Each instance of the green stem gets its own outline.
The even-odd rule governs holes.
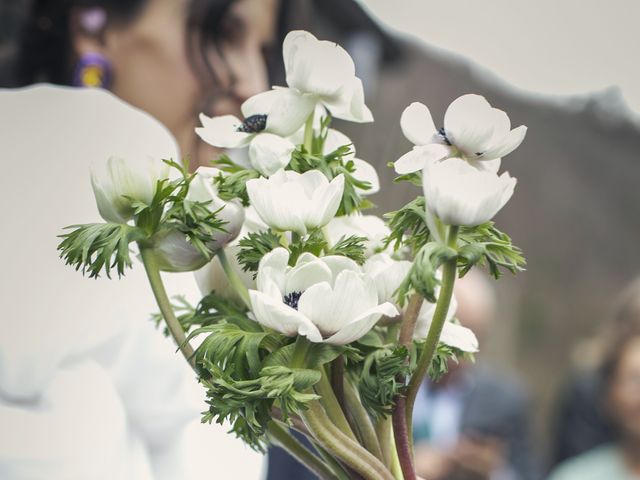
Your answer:
[[[296,338],[294,349],[291,360],[291,368],[306,368],[307,356],[308,352],[311,345],[310,341],[306,337],[298,335]]]
[[[395,453],[392,443],[392,430],[391,417],[378,418],[375,425],[376,435],[379,441],[384,463],[387,467],[391,467]]]
[[[163,283],[154,253],[151,249],[140,246],[140,254],[156,301],[171,335],[190,366],[195,369],[195,361],[194,350],[187,340],[186,336],[181,324],[176,317]]]
[[[391,446],[393,454],[392,458],[391,471],[396,480],[404,480],[402,469],[399,458],[397,454],[397,450],[395,442],[395,439],[391,422],[390,421],[391,428],[390,432],[390,436]]]
[[[424,349],[417,363],[417,367],[412,376],[406,394],[406,410],[407,426],[410,434],[412,430],[412,415],[416,397],[419,389],[427,373],[437,347],[440,337],[447,315],[453,293],[453,289],[457,273],[457,256],[446,261],[443,266],[443,271],[440,291],[434,314],[425,343]],[[449,233],[447,241],[449,246],[457,250],[457,242],[458,226],[450,226]]]
[[[305,125],[303,145],[307,153],[313,154],[313,128],[314,112],[312,111],[306,121]]]
[[[307,402],[308,409],[301,413],[307,427],[316,439],[329,453],[343,462],[366,480],[395,480],[384,464],[360,445],[341,432],[330,420],[320,403],[316,401]]]
[[[363,444],[365,448],[380,460],[384,462],[384,458],[378,438],[371,419],[363,406],[361,401],[355,388],[348,380],[344,384],[344,393],[348,411],[353,419],[352,424]]]
[[[314,437],[310,435],[306,435],[309,440],[317,451],[320,456],[330,467],[337,476],[339,480],[351,480],[351,477],[348,472],[346,468],[334,457],[324,448],[322,447]]]
[[[320,401],[324,407],[330,419],[341,432],[355,442],[358,442],[335,395],[325,369],[321,368],[322,378],[315,386],[317,393],[322,397]]]
[[[271,440],[284,448],[290,454],[315,474],[322,480],[334,480],[339,478],[324,462],[306,448],[295,438],[290,433],[290,432],[275,421],[270,421],[268,425],[268,434]]]
[[[218,258],[230,284],[237,294],[249,309],[251,308],[250,300],[247,288],[229,262],[224,249],[220,249],[217,254]]]

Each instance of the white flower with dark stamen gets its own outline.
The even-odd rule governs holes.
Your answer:
[[[111,157],[104,164],[96,165],[91,169],[91,182],[99,212],[105,221],[115,223],[126,223],[133,218],[134,212],[131,202],[138,201],[149,205],[154,197],[158,181],[169,177],[169,166],[160,160],[150,159],[146,161],[129,161],[121,158]]]
[[[292,231],[304,235],[311,229],[324,226],[334,217],[339,207],[344,189],[344,175],[339,175],[329,182],[325,175],[317,170],[311,170],[301,174],[296,172],[280,170],[269,178],[250,179],[246,184],[248,195],[251,203],[262,220],[272,228],[282,231]]]
[[[215,232],[210,240],[205,245],[210,252],[215,252],[237,237],[241,230],[244,220],[244,209],[238,201],[226,202],[219,198],[213,184],[213,178],[220,172],[216,168],[200,167],[190,185],[187,199],[196,202],[208,202],[207,207],[211,212],[217,212],[217,218],[225,222],[221,227],[225,230]],[[193,271],[202,267],[210,260],[205,256],[188,241],[186,235],[176,230],[162,230],[154,237],[154,251],[161,270],[174,272]]]
[[[289,252],[283,248],[277,248],[262,258],[257,275],[257,290],[249,290],[252,314],[259,323],[289,336],[302,335],[312,342],[344,345],[357,340],[367,333],[383,315],[392,317],[398,314],[397,310],[390,302],[379,303],[375,284],[372,279],[362,273],[356,263],[346,257],[337,256],[317,257],[309,253],[302,253],[294,267],[289,266]]]
[[[500,159],[515,150],[522,142],[525,137],[527,126],[520,126],[512,130],[510,120],[505,112],[492,107],[483,96],[468,94],[460,97],[452,102],[445,113],[444,126],[438,129],[435,125],[429,110],[423,103],[414,102],[405,109],[401,118],[401,125],[403,133],[415,146],[413,150],[404,155],[394,163],[396,172],[400,174],[412,173],[423,169],[428,163],[448,157],[457,157],[465,159],[476,168],[497,172],[500,165]]]
[[[313,105],[311,99],[301,101],[298,96],[286,89],[276,89],[255,95],[244,102],[241,107],[244,121],[233,115],[209,117],[200,113],[201,127],[196,128],[196,132],[202,140],[216,147],[223,148],[237,148],[249,145],[255,137],[263,133],[270,133],[284,137],[294,134],[304,123],[308,115],[296,110],[303,104]]]
[[[390,234],[390,230],[384,221],[380,218],[373,215],[369,215],[353,214],[354,215],[342,216],[333,218],[326,226],[326,232],[330,243],[333,246],[342,238],[353,236],[363,237],[366,238],[365,245],[365,256],[370,257],[374,252],[383,248],[384,244],[383,240]]]
[[[307,118],[314,110],[316,106],[320,105],[330,111],[333,117],[355,122],[371,122],[374,118],[364,102],[364,94],[362,82],[355,74],[355,66],[349,54],[340,46],[330,41],[321,41],[307,31],[292,31],[286,37],[283,44],[283,54],[288,88],[275,88],[273,91],[283,98],[277,102],[285,104],[289,112],[297,118],[302,117]]]
[[[451,158],[429,164],[423,171],[423,189],[427,206],[427,215],[436,215],[445,225],[470,226],[476,226],[493,218],[512,196],[517,180],[506,172],[500,175],[488,170],[479,170],[460,158]]]

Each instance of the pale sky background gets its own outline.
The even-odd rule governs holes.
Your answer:
[[[553,94],[573,94],[600,90],[613,85],[619,86],[629,106],[640,114],[640,0],[475,0],[361,0],[375,16],[393,28],[469,58],[492,71],[509,83],[531,91]]]

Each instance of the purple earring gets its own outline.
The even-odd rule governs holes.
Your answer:
[[[95,87],[108,89],[111,84],[111,65],[108,59],[102,54],[95,52],[90,52],[81,55],[75,70],[73,80],[73,85],[83,87]],[[98,7],[88,9],[82,12],[79,19],[80,26],[85,33],[92,35],[98,35],[106,24],[107,16],[104,9]]]
[[[95,87],[108,89],[111,84],[111,65],[108,59],[102,54],[94,52],[82,54],[77,64],[74,75],[73,85],[83,87]]]

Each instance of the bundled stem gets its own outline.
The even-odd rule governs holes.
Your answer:
[[[268,427],[268,434],[272,441],[278,444],[287,450],[294,457],[308,468],[322,480],[333,480],[339,477],[321,460],[317,456],[313,454],[306,448],[295,438],[291,435],[289,431],[275,421],[270,421]]]
[[[322,397],[321,402],[333,424],[339,428],[341,432],[354,441],[357,441],[356,437],[353,432],[348,422],[343,410],[334,393],[324,368],[321,369],[322,376],[320,381],[316,386],[317,393]]]
[[[347,410],[352,419],[351,423],[354,430],[357,434],[365,448],[380,460],[388,465],[385,461],[377,435],[370,417],[363,406],[361,401],[355,388],[348,380],[344,385],[345,400],[347,406]]]
[[[359,444],[345,435],[332,423],[319,402],[312,401],[308,403],[308,409],[301,414],[309,430],[323,447],[332,455],[342,461],[366,480],[395,480],[383,463]]]

